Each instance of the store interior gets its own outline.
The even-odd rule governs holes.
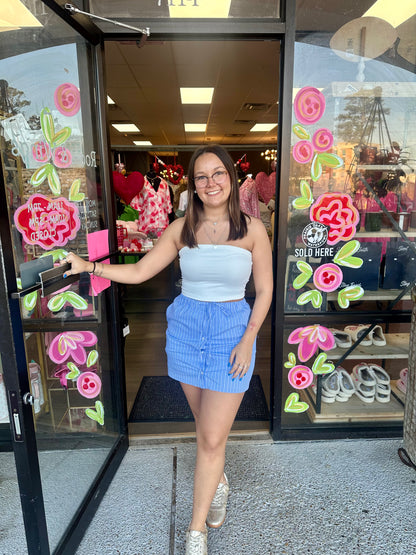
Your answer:
[[[150,182],[156,175],[168,182],[172,209],[168,216],[169,221],[184,215],[180,201],[180,193],[186,189],[186,173],[191,153],[201,144],[221,144],[228,149],[235,163],[241,187],[248,179],[261,184],[256,190],[267,190],[263,197],[257,194],[259,209],[272,242],[272,220],[275,179],[278,113],[280,42],[276,40],[148,41],[141,45],[135,41],[106,42],[105,55],[108,110],[113,176],[118,181],[120,173],[134,189],[135,177],[147,176]],[[182,414],[183,406],[169,414],[161,390],[153,390],[150,384],[157,377],[168,376],[165,351],[166,308],[180,291],[180,272],[176,262],[146,284],[121,288],[123,314],[125,329],[125,357],[127,400],[127,414],[131,416],[129,424],[129,435],[192,433],[194,425],[188,414]],[[269,428],[271,344],[271,323],[269,315],[259,335],[255,371],[256,389],[247,402],[250,406],[236,420],[233,430],[239,433],[267,432]],[[152,245],[134,233],[133,223],[125,224],[124,239],[120,239],[120,221],[118,219],[120,263],[136,262]],[[124,218],[130,196],[124,196],[115,183],[118,217]],[[186,99],[184,94],[202,90],[208,99]],[[135,124],[137,130],[122,132],[117,125]],[[254,286],[251,281],[246,292],[250,303],[254,297]],[[188,124],[204,126],[203,131],[186,131]],[[132,411],[136,401],[142,408],[134,418]],[[145,414],[147,405],[153,409],[151,416]]]

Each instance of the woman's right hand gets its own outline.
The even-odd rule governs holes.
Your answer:
[[[71,252],[69,252],[66,257],[61,263],[67,263],[71,264],[71,268],[68,270],[66,272],[63,276],[65,278],[71,275],[75,275],[84,272],[88,272],[92,271],[93,267],[93,263],[83,259]]]

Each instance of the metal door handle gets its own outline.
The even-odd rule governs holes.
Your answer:
[[[33,406],[34,402],[34,396],[29,392],[28,392],[23,395],[23,402],[25,405],[29,405]]]

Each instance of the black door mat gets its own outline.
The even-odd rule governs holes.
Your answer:
[[[180,422],[193,420],[193,416],[186,399],[185,395],[179,382],[167,376],[143,376],[134,404],[129,417],[129,422],[152,422],[173,421]],[[245,394],[235,420],[246,421],[269,421],[270,415],[259,375],[253,375],[249,389]]]

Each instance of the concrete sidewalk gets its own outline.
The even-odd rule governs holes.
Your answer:
[[[401,440],[341,440],[312,442],[230,441],[227,448],[226,470],[231,488],[226,522],[219,530],[209,530],[208,542],[209,555],[296,555],[300,554],[389,555],[416,553],[416,520],[415,516],[416,472],[401,462],[397,454]],[[196,447],[192,442],[169,445],[130,447],[78,550],[76,555],[182,555],[184,551],[184,535],[190,519],[192,499],[192,476]]]

